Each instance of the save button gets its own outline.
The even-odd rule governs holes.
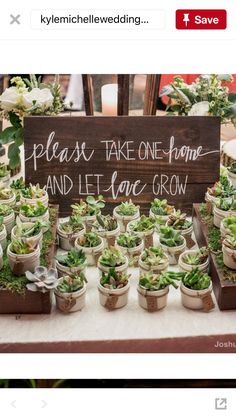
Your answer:
[[[181,30],[223,30],[227,28],[227,11],[223,9],[216,9],[218,10],[210,9],[180,9],[176,11],[176,29]]]

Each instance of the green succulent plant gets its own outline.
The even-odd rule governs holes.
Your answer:
[[[203,247],[201,248],[195,252],[187,253],[187,254],[183,256],[183,262],[189,265],[195,266],[200,265],[206,262],[209,256],[209,252],[207,248],[205,247]]]
[[[29,254],[35,251],[35,248],[31,242],[23,242],[25,241],[18,239],[20,240],[13,240],[10,245],[10,251],[13,253],[18,255]]]
[[[102,239],[98,236],[98,234],[93,232],[89,232],[78,238],[77,241],[80,246],[88,248],[92,248],[96,247],[101,244]]]
[[[25,189],[25,183],[23,179],[23,177],[20,178],[16,180],[13,180],[11,184],[10,183],[10,188],[12,189],[16,196],[16,202],[19,202],[21,197],[21,191],[24,187]]]
[[[178,288],[178,286],[175,281],[178,280],[182,280],[184,276],[184,273],[178,272],[180,273],[174,272],[163,272],[160,274],[153,274],[149,273],[143,274],[140,278],[139,282],[139,286],[144,289],[150,291],[158,291],[163,289],[167,287],[168,286],[173,286],[174,288]]]
[[[10,188],[6,188],[3,183],[2,185],[1,183],[0,190],[0,200],[7,200],[13,197],[13,192]]]
[[[233,161],[229,167],[227,167],[228,171],[232,173],[236,174],[236,161]]]
[[[118,267],[126,263],[126,258],[120,250],[114,247],[109,247],[111,248],[106,248],[103,252],[99,260],[102,266],[107,267]]]
[[[79,203],[71,205],[71,207],[73,211],[73,215],[80,215],[81,217],[98,215],[101,211],[101,209],[105,207],[105,202],[102,195],[98,195],[97,199],[93,196],[87,196],[86,200],[85,201],[81,199]]]
[[[135,205],[132,201],[133,200],[128,200],[130,201],[123,202],[118,206],[116,208],[117,215],[118,214],[122,216],[132,216],[136,215],[139,209],[139,206]]]
[[[42,188],[41,188],[39,184],[33,185],[30,183],[29,187],[23,188],[21,190],[22,197],[28,199],[38,199],[43,197],[46,193],[46,186]]]
[[[121,234],[120,234],[117,239],[117,244],[122,247],[127,248],[133,248],[138,246],[142,243],[142,239],[138,236],[132,233],[127,233],[129,232]]]
[[[16,218],[16,223],[15,236],[18,238],[28,238],[33,237],[39,234],[42,230],[42,229],[47,230],[50,228],[50,222],[42,221],[37,221],[31,226],[27,226],[26,224],[28,223],[22,223],[19,217]]]
[[[227,229],[231,227],[232,226],[236,226],[236,217],[225,217],[223,220],[223,226]]]
[[[174,211],[174,206],[169,205],[167,201],[168,200],[162,200],[155,198],[153,202],[151,204],[151,209],[154,214],[158,216],[166,216],[171,215]]]
[[[97,231],[99,234],[99,232],[112,231],[116,230],[118,226],[117,220],[113,217],[109,215],[97,215],[96,217],[96,221],[93,225],[93,230]]]
[[[25,216],[31,218],[40,216],[44,215],[47,211],[48,209],[41,201],[37,201],[35,205],[33,204],[22,204],[20,207],[20,213],[21,213]]]
[[[9,173],[10,175],[10,172],[7,167],[8,166],[3,163],[0,163],[0,178],[2,178],[8,175]]]
[[[125,287],[128,283],[128,282],[130,275],[129,275],[125,273],[118,273],[113,269],[109,269],[109,272],[107,273],[102,272],[102,276],[100,280],[100,284],[105,288],[110,289],[119,289]]]
[[[2,216],[0,216],[0,233],[2,231],[4,227],[4,222],[3,224],[4,220],[4,217]]]
[[[73,248],[68,252],[65,254],[56,256],[56,260],[62,265],[71,268],[75,267],[80,267],[81,265],[85,265],[86,261],[86,256],[83,250],[78,250]]]
[[[9,206],[4,204],[0,204],[0,216],[6,217],[7,216],[13,213],[14,212],[12,208]]]
[[[164,252],[162,248],[157,246],[152,246],[154,247],[148,247],[150,248],[144,250],[141,256],[141,261],[148,265],[149,266],[157,266],[162,264],[166,262],[168,259],[167,255]]]
[[[191,270],[193,271],[185,273],[183,279],[182,277],[182,282],[184,286],[190,289],[195,290],[203,290],[209,288],[211,281],[209,275],[203,272],[199,271],[198,267]]]
[[[175,230],[171,227],[161,227],[160,230],[160,243],[167,246],[168,247],[176,247],[182,245],[184,242],[184,238],[181,236],[179,231]]]
[[[71,293],[76,292],[82,289],[87,281],[87,280],[84,274],[82,272],[78,275],[77,273],[76,275],[64,276],[61,280],[58,286],[57,285],[57,290],[62,293]]]
[[[229,200],[224,198],[220,198],[216,203],[216,207],[221,210],[226,211],[236,211],[236,201],[229,201]]]
[[[167,223],[168,226],[173,228],[176,230],[185,230],[192,226],[192,222],[186,219],[187,215],[185,213],[181,213],[181,211],[179,210],[170,215],[168,220]]]
[[[73,215],[69,217],[69,220],[61,223],[59,225],[60,230],[69,235],[74,234],[81,231],[84,227],[83,223],[83,219],[81,216],[77,215]]]
[[[208,188],[208,193],[212,196],[217,197],[221,197],[226,198],[232,196],[236,194],[236,190],[231,184],[227,176],[220,176],[220,180],[214,184],[214,186],[210,188]]]
[[[144,215],[142,215],[139,220],[134,221],[129,224],[130,230],[136,232],[146,232],[154,229],[156,225],[156,221],[154,217],[148,217]]]

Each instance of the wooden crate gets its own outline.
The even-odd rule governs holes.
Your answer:
[[[0,289],[0,314],[48,314],[51,312],[52,304],[52,292],[43,293],[39,292],[33,292],[28,290],[27,289],[23,295],[11,291],[7,289]],[[56,249],[56,230],[57,220],[59,209],[58,205],[50,205],[50,207],[55,209],[57,215],[54,223],[51,227],[52,231],[52,236],[53,242],[48,251],[46,255],[47,265],[49,268],[52,264]]]
[[[213,288],[216,299],[220,310],[232,310],[236,309],[236,283],[226,280],[225,279],[223,273],[218,267],[215,253],[210,252],[210,272],[213,284]],[[193,224],[195,236],[199,247],[206,246],[208,245],[208,225],[203,223],[200,213],[200,204],[193,204]]]

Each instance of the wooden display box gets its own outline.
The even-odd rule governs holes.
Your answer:
[[[51,292],[44,293],[38,292],[33,292],[26,289],[24,294],[22,295],[7,289],[0,289],[0,314],[50,314],[52,306],[52,301],[53,293]],[[55,215],[54,222],[51,227],[52,237],[52,245],[48,249],[46,255],[47,265],[48,267],[52,266],[55,254],[56,248],[56,230],[58,214],[59,210],[58,205],[50,205],[49,208],[55,209]]]
[[[218,267],[215,254],[210,251],[210,272],[213,284],[213,288],[216,299],[220,310],[232,310],[236,309],[236,283],[226,280],[225,279],[223,274]],[[193,204],[193,224],[195,236],[199,247],[208,246],[208,240],[207,242],[208,232],[208,225],[203,223],[200,213],[200,204]]]

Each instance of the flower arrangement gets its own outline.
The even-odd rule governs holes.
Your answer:
[[[10,143],[8,150],[9,165],[12,170],[20,165],[20,146],[24,143],[22,121],[23,117],[31,115],[56,115],[63,111],[64,107],[60,91],[59,77],[56,76],[53,83],[45,85],[41,82],[41,78],[36,79],[35,75],[31,75],[29,79],[18,77],[12,77],[11,82],[12,86],[5,90],[0,97],[0,115],[2,118],[10,121],[11,125],[0,133],[0,144],[6,144]]]

